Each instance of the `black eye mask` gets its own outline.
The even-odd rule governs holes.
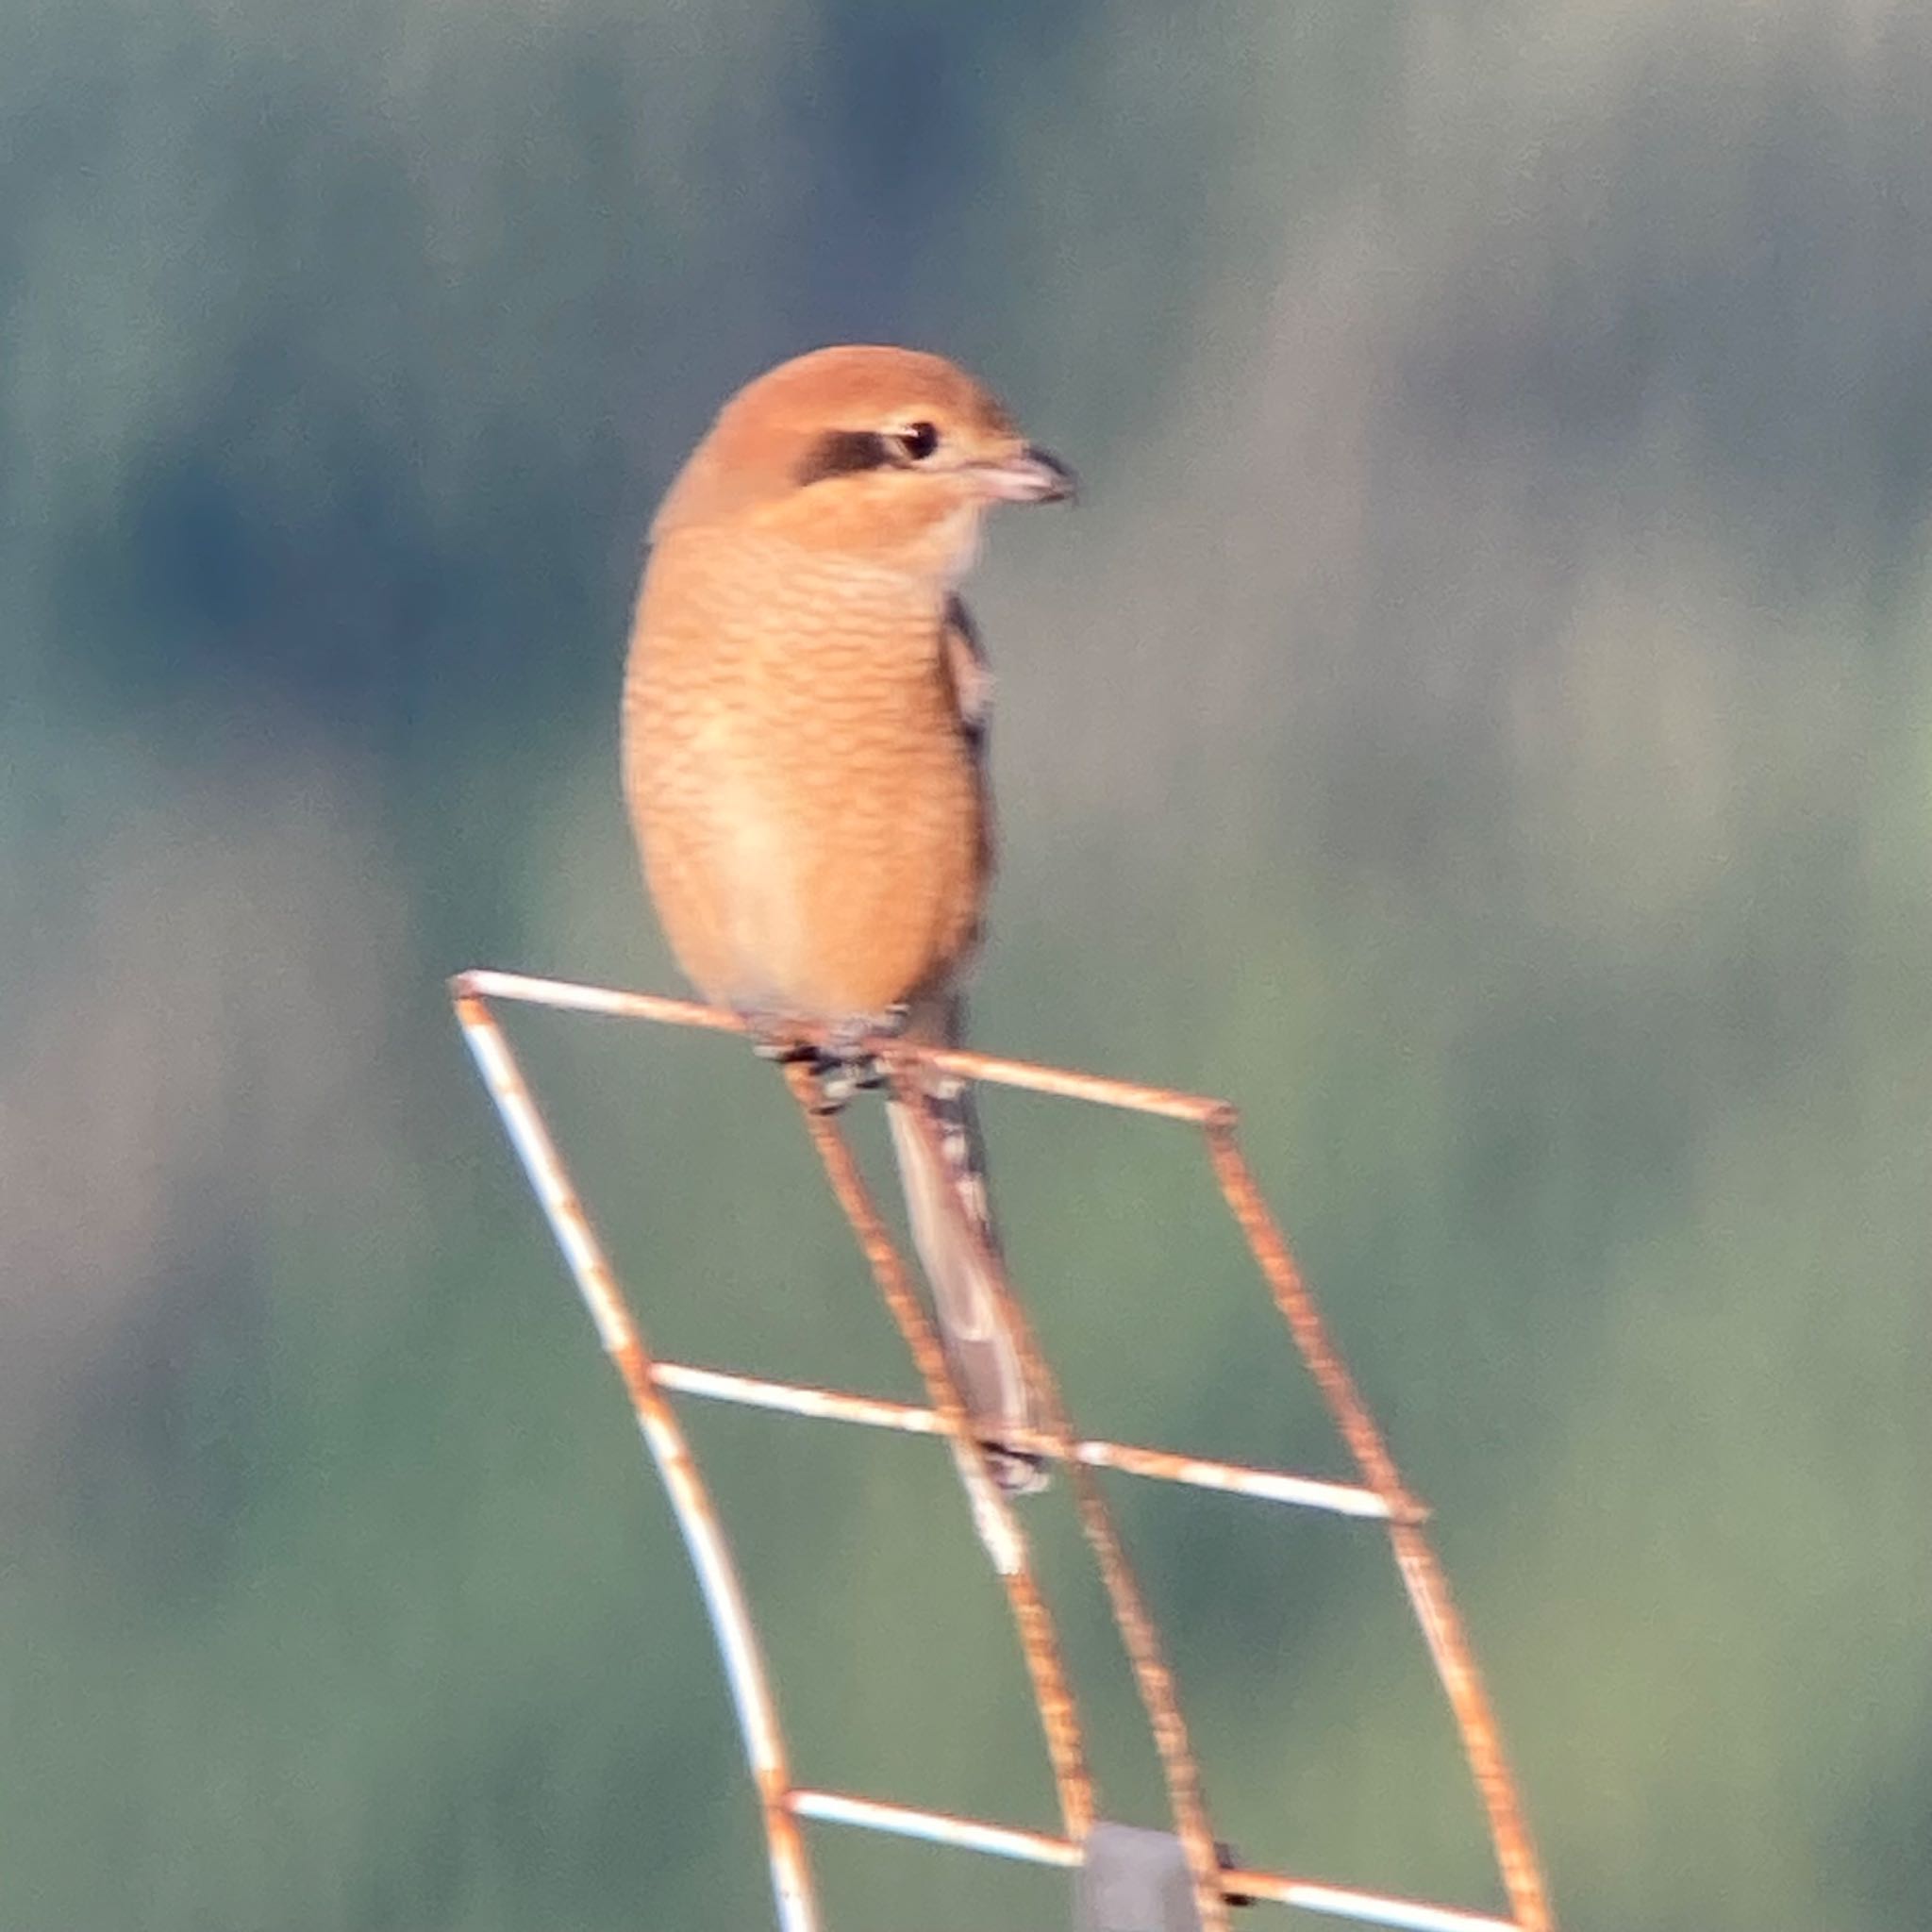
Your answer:
[[[899,459],[890,441],[879,433],[858,430],[832,430],[816,439],[796,469],[795,479],[800,486],[807,486],[828,478],[893,465]]]

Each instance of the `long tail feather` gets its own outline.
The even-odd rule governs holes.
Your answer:
[[[1038,1426],[1038,1414],[1022,1360],[1001,1312],[996,1272],[1003,1264],[988,1188],[983,1144],[971,1085],[951,1076],[928,1074],[921,1103],[935,1132],[923,1136],[899,1103],[889,1107],[889,1118],[916,1248],[929,1283],[941,1338],[974,1426],[994,1446],[993,1468],[1003,1487],[1017,1493],[1041,1487],[1045,1480],[1037,1458],[997,1448],[1003,1437]],[[950,1042],[961,1030],[958,1003],[952,1002],[938,1030]],[[978,1239],[962,1234],[961,1221]]]

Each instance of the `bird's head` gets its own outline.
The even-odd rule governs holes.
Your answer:
[[[1072,498],[1075,479],[1057,458],[1024,440],[995,397],[942,357],[895,347],[854,345],[821,349],[785,362],[751,382],[728,402],[673,485],[652,525],[654,542],[703,527],[757,528],[820,551],[851,553],[877,565],[956,582],[971,562],[984,512],[996,502],[1036,503]]]

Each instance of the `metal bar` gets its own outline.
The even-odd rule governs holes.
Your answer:
[[[1360,1519],[1388,1520],[1389,1505],[1367,1488],[1102,1440],[1083,1440],[1073,1445],[1074,1457],[1086,1466]],[[943,1425],[932,1408],[821,1388],[744,1376],[727,1372],[660,1360],[653,1370],[659,1386],[699,1398],[924,1436],[943,1436]],[[1039,1432],[1018,1431],[1001,1439],[1008,1446],[1050,1458],[1058,1456],[1058,1444]]]
[[[1401,1929],[1405,1932],[1524,1932],[1512,1922],[1479,1913],[1401,1897],[1279,1877],[1267,1873],[1232,1870],[1225,1874],[1229,1890],[1241,1896],[1282,1904],[1306,1911]]]
[[[1554,1921],[1536,1847],[1504,1749],[1500,1728],[1446,1578],[1426,1539],[1412,1526],[1391,1524],[1390,1533],[1398,1571],[1458,1727],[1470,1769],[1490,1823],[1495,1856],[1511,1908],[1525,1932],[1551,1932]]]
[[[1488,1695],[1442,1571],[1420,1527],[1396,1465],[1341,1359],[1240,1147],[1231,1121],[1208,1124],[1205,1133],[1219,1186],[1311,1374],[1366,1481],[1390,1502],[1391,1543],[1398,1569],[1458,1728],[1466,1758],[1487,1815],[1500,1875],[1521,1932],[1551,1932],[1553,1916],[1533,1840]]]
[[[788,1803],[791,1780],[784,1740],[758,1639],[722,1526],[674,1412],[655,1383],[649,1352],[504,1036],[479,996],[464,991],[455,1003],[464,1036],[603,1343],[618,1371],[690,1552],[731,1690],[747,1757],[758,1792],[781,1932],[819,1932],[820,1923],[804,1840]]]
[[[791,1792],[791,1807],[796,1816],[966,1849],[1022,1862],[1073,1870],[1081,1864],[1081,1848],[1065,1839],[918,1807],[885,1803],[846,1793],[802,1788]],[[1416,1932],[1520,1932],[1509,1921],[1422,1901],[1311,1882],[1266,1871],[1229,1867],[1220,1876],[1227,1894]]]
[[[922,1046],[915,1051],[917,1059],[946,1073],[1045,1094],[1204,1124],[1233,1116],[1227,1102],[1177,1091],[958,1049]],[[729,1033],[745,1033],[745,1023],[733,1013],[690,1001],[485,969],[474,969],[457,975],[451,983],[456,993],[508,1000],[616,1018],[629,1018]],[[802,1025],[796,1030],[801,1043],[812,1043],[823,1036],[823,1030]]]
[[[744,1033],[744,1023],[728,1011],[686,1000],[487,969],[473,969],[456,974],[450,983],[454,998],[496,999],[617,1018],[626,1018],[729,1033]]]
[[[1073,1455],[1074,1435],[1061,1394],[1019,1299],[979,1226],[949,1192],[946,1201],[956,1237],[973,1246],[1000,1305],[1002,1318],[1019,1355],[1060,1460],[1067,1463],[1071,1487],[1085,1536],[1095,1557],[1159,1759],[1175,1833],[1185,1854],[1202,1932],[1228,1932],[1227,1905],[1221,1885],[1217,1848],[1203,1795],[1199,1772],[1163,1646],[1097,1481]],[[935,1119],[923,1100],[922,1072],[916,1060],[889,1050],[885,1061],[891,1093],[924,1145],[926,1157],[938,1172],[947,1165]]]
[[[1038,1708],[1065,1831],[1076,1842],[1084,1839],[1096,1811],[1096,1789],[1088,1766],[1078,1712],[1062,1661],[1055,1626],[1031,1568],[1026,1540],[1013,1510],[991,1474],[985,1452],[974,1434],[946,1357],[835,1119],[819,1108],[815,1077],[808,1067],[792,1061],[783,1071],[832,1189],[891,1316],[902,1334],[951,1446],[979,1536],[1006,1590]]]
[[[798,1789],[790,1795],[794,1815],[823,1823],[832,1823],[981,1852],[1016,1861],[1075,1868],[1082,1862],[1079,1846],[1065,1838],[825,1790]]]

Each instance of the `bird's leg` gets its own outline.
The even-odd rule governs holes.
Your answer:
[[[885,1077],[873,1049],[875,1042],[898,1037],[908,1023],[908,1008],[897,1004],[878,1013],[851,1015],[825,1028],[815,1041],[808,1037],[805,1025],[795,1014],[774,1008],[742,1006],[735,1008],[759,1058],[781,1064],[809,1062],[820,1085],[820,1110],[828,1114],[841,1110],[858,1091],[882,1087]]]

